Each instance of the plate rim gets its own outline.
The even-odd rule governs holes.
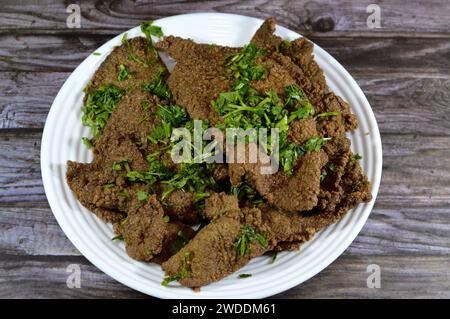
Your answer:
[[[346,237],[338,248],[331,254],[327,256],[326,261],[321,263],[310,275],[305,277],[298,281],[294,280],[271,288],[271,291],[262,291],[258,294],[253,294],[252,298],[262,298],[275,295],[305,282],[315,276],[332,263],[348,248],[361,231],[373,209],[374,204],[378,195],[382,172],[382,146],[380,133],[373,109],[362,90],[356,81],[344,67],[326,51],[314,42],[314,51],[318,51],[325,56],[330,64],[351,83],[353,89],[352,93],[360,99],[369,109],[368,120],[374,127],[375,131],[370,132],[376,145],[375,153],[376,161],[374,178],[371,182],[373,191],[372,195],[372,199],[369,203],[365,203],[366,206],[363,218],[354,223],[351,235]],[[126,286],[145,294],[161,298],[176,297],[176,292],[171,289],[167,289],[167,293],[161,293],[161,290],[149,292],[145,291],[135,284],[115,275],[112,270],[100,264],[96,257],[85,251],[80,245],[71,229],[66,226],[67,221],[62,219],[62,216],[54,212],[58,210],[54,201],[58,200],[50,191],[50,173],[48,168],[45,164],[49,155],[47,142],[50,129],[48,123],[55,115],[55,106],[58,101],[58,97],[66,84],[70,82],[77,70],[90,56],[89,54],[72,72],[61,87],[53,102],[46,119],[41,141],[40,158],[41,173],[45,192],[49,205],[59,225],[65,234],[80,253],[91,263],[97,268],[115,280]],[[264,20],[258,18],[236,14],[212,12],[201,12],[176,15],[158,19],[154,21],[156,23],[167,20],[192,17],[201,18],[216,16],[241,18],[250,19],[261,24]],[[117,35],[101,45],[94,53],[116,39],[121,38],[124,33],[130,32],[139,27],[137,26]],[[295,31],[284,27],[277,23],[277,28],[283,28],[299,37],[303,36]],[[195,298],[217,298],[196,294],[191,296]]]

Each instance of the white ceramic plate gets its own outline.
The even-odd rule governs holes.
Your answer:
[[[382,153],[380,135],[372,109],[360,88],[352,77],[332,56],[316,45],[314,49],[315,58],[325,74],[329,87],[350,104],[353,113],[357,115],[360,125],[359,129],[349,135],[352,141],[352,149],[363,156],[362,166],[372,184],[373,200],[350,211],[340,222],[321,231],[298,252],[282,252],[273,265],[268,256],[257,257],[244,268],[220,281],[201,288],[199,293],[182,286],[164,287],[160,284],[164,275],[159,265],[135,261],[126,254],[123,243],[110,240],[114,236],[111,226],[104,223],[82,206],[76,199],[67,185],[65,177],[67,160],[90,163],[92,155],[81,142],[82,136],[89,136],[89,130],[81,124],[82,91],[107,54],[121,42],[122,34],[112,39],[96,50],[101,56],[90,55],[75,70],[67,80],[56,97],[48,115],[42,139],[41,156],[42,177],[47,197],[53,212],[62,229],[79,251],[91,262],[104,272],[125,285],[147,294],[164,298],[259,298],[274,295],[302,283],[317,274],[335,260],[351,243],[361,230],[372,209],[379,188],[382,166]],[[201,42],[232,46],[241,46],[247,44],[263,20],[243,16],[217,13],[202,13],[175,16],[155,21],[166,35],[175,35]],[[275,33],[291,41],[301,35],[279,26]],[[128,31],[128,38],[141,35],[140,28],[136,27]],[[236,278],[239,273],[252,273],[252,277],[244,280]]]

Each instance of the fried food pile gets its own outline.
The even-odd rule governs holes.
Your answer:
[[[274,35],[275,21],[270,18],[263,23],[248,45],[238,48],[196,43],[189,39],[162,35],[161,29],[151,23],[145,23],[140,27],[146,36],[123,40],[108,56],[97,71],[85,91],[82,122],[92,129],[93,138],[83,140],[93,150],[94,160],[90,163],[67,162],[67,182],[80,202],[105,222],[112,223],[117,236],[113,239],[125,241],[127,253],[136,260],[160,263],[167,276],[162,283],[166,285],[175,280],[187,287],[199,287],[221,279],[247,264],[253,258],[271,252],[298,249],[318,231],[342,218],[348,210],[363,202],[371,201],[370,185],[359,164],[360,155],[351,153],[350,141],[344,134],[357,128],[358,122],[346,102],[328,90],[322,70],[314,60],[312,43],[303,37],[290,42]],[[194,131],[194,120],[203,120],[205,127],[231,128],[278,128],[280,132],[279,169],[275,174],[261,174],[261,161],[250,163],[212,163],[205,160],[177,163],[172,160],[174,140],[171,136],[175,128],[184,127],[189,133]],[[177,62],[170,74],[158,52],[164,52]],[[154,44],[151,36],[163,38]],[[249,148],[252,142],[247,140],[243,149]]]

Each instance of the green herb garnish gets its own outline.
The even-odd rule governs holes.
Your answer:
[[[126,175],[128,181],[133,182],[142,182],[151,185],[160,180],[162,180],[171,176],[171,173],[168,168],[166,163],[162,161],[157,160],[153,158],[147,158],[151,160],[148,167],[147,171],[142,172],[134,171],[128,171]]]
[[[187,122],[188,119],[187,116],[185,109],[179,106],[175,105],[159,105],[157,112],[156,110],[156,115],[161,119],[166,122],[169,123],[175,128],[180,126]]]
[[[354,154],[352,154],[349,159],[350,163],[351,162],[358,160],[361,160],[363,158],[360,154],[356,153]]]
[[[141,28],[141,30],[147,38],[151,40],[151,36],[154,36],[159,38],[163,36],[163,33],[161,27],[154,25],[153,26],[153,21],[149,21],[145,22],[142,22],[140,26]]]
[[[178,281],[187,277],[189,273],[189,266],[190,252],[186,252],[183,257],[182,263],[182,267],[178,274],[166,277],[161,283],[162,286],[167,286],[170,282],[177,281]]]
[[[227,58],[226,65],[230,74],[235,80],[233,86],[233,90],[246,90],[249,82],[253,80],[259,80],[265,78],[265,70],[263,65],[256,64],[255,61],[258,56],[266,54],[266,51],[257,47],[256,45],[252,44],[248,44],[243,47],[238,53],[234,54]]]
[[[172,94],[169,88],[165,82],[163,76],[165,73],[165,69],[161,68],[156,75],[154,79],[150,82],[142,86],[142,89],[147,92],[149,92],[156,95],[161,98],[166,100],[170,100],[172,96]]]
[[[320,113],[316,115],[315,114],[315,118],[325,117],[336,116],[340,114],[339,112],[322,112],[324,113]]]
[[[126,160],[122,160],[113,162],[112,169],[115,171],[119,171],[123,169],[125,169],[127,172],[130,171],[129,161],[125,159]]]
[[[274,264],[277,258],[277,254],[279,253],[275,252],[272,254],[271,260],[271,264]]]
[[[93,145],[90,139],[86,137],[82,137],[82,141],[85,146],[89,149],[90,149],[94,146]]]
[[[246,225],[240,230],[240,234],[236,238],[233,245],[237,250],[240,256],[246,255],[250,253],[250,244],[254,241],[258,241],[263,248],[267,248],[268,244],[267,239],[261,234],[256,232],[254,228],[248,225]]]
[[[231,194],[235,196],[240,200],[246,199],[247,200],[255,207],[256,206],[263,203],[264,201],[263,197],[256,191],[256,189],[249,184],[245,182],[242,182],[239,186],[235,187],[231,187],[230,191],[230,195]]]
[[[131,77],[131,73],[130,72],[125,65],[121,64],[119,66],[119,71],[118,78],[117,76],[118,81],[124,81],[130,78]]]
[[[147,100],[143,100],[142,99],[141,104],[144,110],[148,110],[151,106],[150,102]]]
[[[153,43],[151,36],[154,36],[159,38],[163,36],[163,33],[161,27],[153,25],[153,21],[150,21],[146,22],[142,22],[140,26],[141,30],[144,34],[147,39],[149,46],[149,47],[153,52],[157,59],[158,55],[157,51],[154,46]]]
[[[328,174],[326,170],[325,170],[321,172],[320,177],[320,182],[323,182],[326,178]]]
[[[243,279],[248,278],[252,276],[252,274],[239,274],[238,278]]]
[[[92,129],[94,138],[98,138],[101,134],[102,129],[104,128],[108,119],[118,102],[122,99],[124,92],[118,88],[112,85],[103,85],[98,89],[90,93],[87,98],[86,102],[82,109],[83,114],[82,119],[83,125],[88,126]]]
[[[299,157],[303,155],[307,152],[315,152],[319,151],[329,138],[316,137],[311,138],[305,143],[301,145],[300,144],[288,143],[285,141],[281,142],[279,153],[279,162],[283,169],[286,174],[291,175],[295,166],[296,162]]]
[[[117,240],[123,241],[124,240],[123,235],[118,235],[114,237],[110,240],[114,241]]]
[[[140,202],[147,201],[149,196],[148,192],[143,191],[139,190],[137,192],[137,197]]]
[[[128,37],[128,33],[126,32],[125,32],[122,37],[121,39],[121,43],[124,44],[126,41]]]
[[[180,230],[181,231],[178,231],[176,239],[173,242],[171,246],[171,251],[174,255],[175,254],[180,250],[189,242],[189,238]]]

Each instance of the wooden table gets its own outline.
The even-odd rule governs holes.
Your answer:
[[[42,186],[39,158],[42,131],[51,103],[65,80],[78,64],[98,47],[119,33],[144,21],[184,13],[211,11],[236,13],[264,18],[274,15],[280,24],[308,36],[330,53],[353,75],[369,99],[381,130],[384,156],[382,181],[375,207],[366,225],[348,250],[326,269],[309,281],[274,297],[278,298],[355,297],[393,298],[412,297],[450,297],[450,6],[446,0],[424,1],[380,0],[381,28],[373,29],[367,27],[367,5],[378,1],[295,1],[291,0],[211,1],[128,1],[81,1],[81,29],[69,29],[66,25],[66,7],[73,1],[51,0],[29,1],[1,0],[0,8],[0,297],[62,298],[73,297],[145,297],[110,278],[87,261],[74,247],[61,230],[51,212]],[[67,266],[78,263],[81,267],[81,288],[70,289],[66,286]],[[367,288],[367,267],[375,263],[381,268],[381,288]]]

